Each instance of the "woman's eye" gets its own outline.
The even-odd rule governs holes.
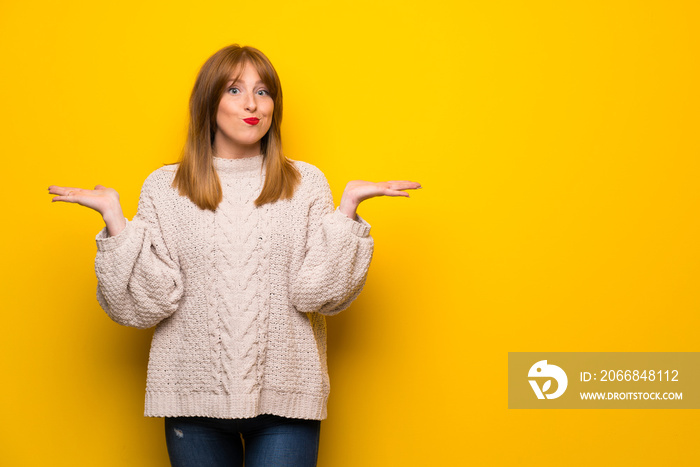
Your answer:
[[[229,88],[228,91],[229,93],[234,94],[239,94],[240,92],[240,90],[239,89],[234,87],[235,88]]]
[[[265,95],[269,95],[269,92],[266,90],[259,90],[258,93],[258,95],[262,95],[261,96]]]

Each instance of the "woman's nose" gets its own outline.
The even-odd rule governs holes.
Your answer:
[[[248,95],[248,96],[245,103],[245,108],[246,110],[251,112],[256,110],[257,106],[254,95]]]

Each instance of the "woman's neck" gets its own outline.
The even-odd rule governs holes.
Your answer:
[[[246,145],[236,144],[230,141],[224,141],[223,138],[217,135],[214,140],[213,148],[215,156],[224,159],[240,159],[257,156],[261,154],[261,148],[260,141],[250,145]]]

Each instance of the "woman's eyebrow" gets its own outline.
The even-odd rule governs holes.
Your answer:
[[[239,83],[244,84],[246,84],[239,79],[235,80],[229,80],[228,85],[239,84]],[[259,80],[253,84],[253,86],[257,86],[261,84],[264,85],[265,83],[261,80]]]

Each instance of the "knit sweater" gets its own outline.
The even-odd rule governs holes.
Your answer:
[[[171,186],[177,165],[161,167],[150,174],[144,183],[136,215],[118,235],[109,237],[105,228],[96,236],[97,250],[95,264],[98,302],[111,318],[120,324],[141,328],[156,326],[149,357],[145,409],[145,416],[200,416],[220,418],[250,418],[264,413],[293,418],[325,420],[329,383],[326,360],[326,328],[324,315],[333,315],[347,308],[363,289],[373,252],[370,226],[363,218],[350,219],[334,207],[331,191],[323,172],[309,163],[292,161],[301,173],[301,181],[292,198],[254,207],[266,176],[262,155],[240,159],[213,159],[223,189],[223,200],[215,211],[202,210]]]

